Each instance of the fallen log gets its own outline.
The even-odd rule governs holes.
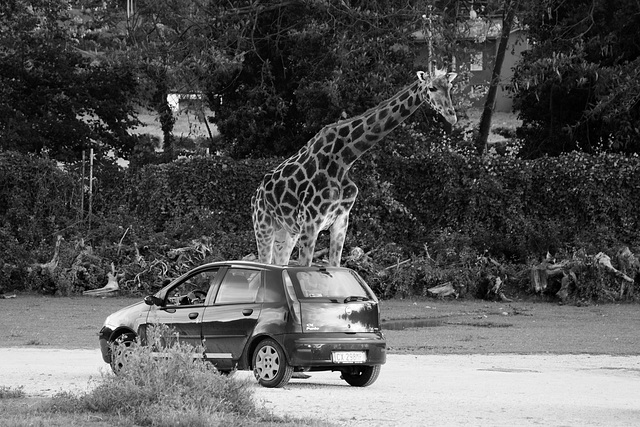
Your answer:
[[[628,282],[633,284],[634,280],[622,272],[613,267],[611,263],[611,258],[607,255],[601,252],[595,256],[596,263],[605,268],[608,272],[612,274],[616,277]]]
[[[511,302],[512,300],[506,297],[502,289],[507,279],[506,271],[503,265],[494,259],[488,256],[480,256],[478,259],[479,264],[482,268],[476,290],[476,296],[486,300],[499,300],[505,302]]]
[[[115,267],[113,263],[111,263],[111,272],[107,273],[107,277],[108,279],[107,283],[104,287],[97,289],[84,291],[82,295],[88,296],[101,297],[108,296],[112,296],[116,295],[119,290],[118,277],[116,274]]]
[[[454,295],[457,300],[459,294],[451,282],[446,282],[446,283],[427,289],[427,293],[428,292],[438,297],[443,298],[447,296]]]
[[[620,266],[626,266],[625,271],[621,271],[613,266],[611,258],[605,252],[600,252],[594,256],[588,256],[583,254],[579,256],[574,255],[573,259],[555,263],[549,256],[539,264],[530,268],[530,281],[532,290],[537,293],[543,293],[548,291],[550,284],[553,283],[560,288],[555,294],[564,302],[570,295],[573,288],[579,288],[581,284],[579,280],[580,273],[586,269],[597,269],[605,272],[614,278],[622,281],[617,298],[622,298],[625,293],[632,295],[634,279],[624,272],[640,271],[640,264],[627,247],[618,252],[617,259]],[[599,291],[607,298],[616,299],[614,293],[600,285]],[[626,259],[626,264],[620,261]]]
[[[621,271],[613,267],[611,263],[611,258],[607,255],[601,252],[595,256],[595,260],[597,264],[603,267],[608,272],[616,277],[622,280],[619,293],[619,297],[622,298],[625,292],[625,287],[630,284],[633,287],[634,280]]]
[[[56,241],[54,249],[54,253],[50,261],[46,263],[37,263],[31,264],[29,272],[35,272],[43,275],[47,275],[52,278],[58,266],[60,257],[60,248],[63,238],[60,234],[56,237]]]
[[[541,293],[545,291],[549,284],[549,279],[560,277],[564,277],[569,267],[567,262],[553,263],[549,255],[538,265],[531,268],[531,283],[533,290],[537,293]]]

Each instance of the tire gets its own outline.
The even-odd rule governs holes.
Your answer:
[[[120,375],[126,367],[130,359],[134,349],[135,341],[129,337],[122,336],[113,341],[111,347],[111,360],[110,365],[113,371],[116,375]]]
[[[374,383],[377,379],[380,373],[381,369],[381,365],[374,365],[372,366],[363,366],[358,368],[354,371],[347,373],[346,371],[342,373],[341,378],[345,380],[349,385],[356,387],[366,387]]]
[[[260,385],[269,388],[277,388],[284,387],[292,377],[294,369],[287,362],[284,352],[278,343],[271,339],[265,339],[258,344],[253,354],[252,361],[254,375]]]

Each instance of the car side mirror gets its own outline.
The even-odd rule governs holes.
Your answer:
[[[162,306],[163,304],[163,300],[153,295],[149,295],[144,298],[144,302],[148,305],[153,306],[151,305]]]

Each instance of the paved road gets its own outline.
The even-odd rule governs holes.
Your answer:
[[[266,389],[255,386],[255,398],[277,413],[321,418],[347,426],[640,426],[640,356],[624,357],[577,355],[455,355],[429,356],[390,355],[378,381],[370,387],[362,389],[350,387],[340,379],[338,373],[315,373],[307,380],[294,380],[284,389]],[[20,348],[0,348],[0,386],[22,386],[29,395],[49,396],[58,391],[85,391],[90,387],[89,378],[99,378],[102,372],[109,372],[96,350],[63,350]],[[249,372],[235,374],[254,383]]]

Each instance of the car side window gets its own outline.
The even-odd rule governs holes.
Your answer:
[[[261,271],[257,270],[243,269],[229,269],[223,279],[217,294],[215,304],[243,303],[250,303],[255,302],[262,283],[262,276]]]
[[[167,305],[175,305],[179,306],[198,305],[204,304],[208,294],[213,288],[218,269],[200,272],[187,278],[167,294]]]

